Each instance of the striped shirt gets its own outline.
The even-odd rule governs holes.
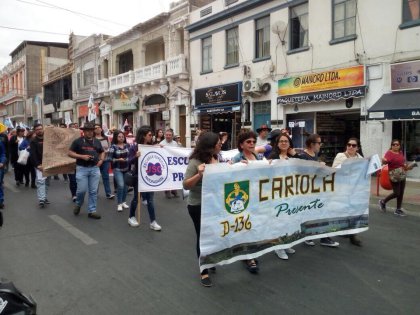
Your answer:
[[[118,170],[122,172],[124,172],[128,171],[128,157],[130,144],[124,144],[122,148],[115,144],[112,144],[110,148],[109,149],[108,158],[112,163],[112,167],[114,170]],[[123,160],[125,161],[119,161],[117,160],[121,158],[125,159]]]

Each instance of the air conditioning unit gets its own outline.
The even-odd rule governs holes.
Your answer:
[[[261,90],[261,81],[258,79],[251,79],[243,81],[243,91],[249,93],[256,92],[260,92]]]

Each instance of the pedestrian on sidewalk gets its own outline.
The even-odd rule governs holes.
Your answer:
[[[34,124],[35,137],[30,141],[30,157],[32,164],[35,168],[36,172],[36,179],[37,195],[40,208],[44,208],[46,204],[50,203],[47,198],[48,192],[48,188],[50,184],[50,177],[44,177],[42,173],[43,171],[42,161],[43,151],[43,137],[44,133],[42,124]]]
[[[108,153],[108,161],[112,162],[112,167],[115,181],[117,185],[117,211],[122,213],[123,209],[128,209],[129,207],[126,202],[126,198],[128,189],[127,185],[125,184],[124,177],[129,168],[128,161],[128,156],[130,145],[127,143],[125,135],[122,131],[119,131],[114,133],[111,146]]]
[[[138,174],[138,158],[140,157],[141,153],[138,148],[138,144],[147,144],[151,145],[153,140],[153,134],[152,130],[150,126],[144,125],[137,130],[136,139],[134,144],[130,147],[129,160],[129,164],[135,174]],[[141,192],[142,199],[147,201],[147,206],[150,222],[149,228],[156,231],[161,231],[161,226],[157,223],[155,215],[154,200],[154,192]],[[138,180],[134,180],[134,195],[130,205],[130,212],[128,222],[129,226],[135,227],[140,226],[136,219],[135,214],[138,202]]]
[[[337,154],[333,162],[332,167],[335,168],[341,166],[341,165],[345,160],[353,158],[363,158],[363,155],[361,153],[361,146],[360,141],[358,138],[352,137],[347,142],[346,146],[345,151]],[[356,234],[351,234],[350,236],[349,234],[350,243],[356,246],[362,246],[362,241],[358,238],[357,238]]]
[[[36,188],[36,176],[35,167],[33,166],[30,158],[28,158],[26,165],[22,165],[23,167],[23,173],[25,180],[25,187],[28,187],[31,180],[31,186],[32,188]],[[19,149],[19,153],[24,150],[28,150],[30,153],[30,142],[34,137],[35,139],[35,132],[33,131],[29,131],[24,139],[19,146],[18,151]],[[29,180],[29,175],[30,177],[30,181]]]
[[[76,165],[77,199],[73,211],[74,215],[78,215],[83,204],[86,192],[88,192],[88,217],[94,219],[100,219],[101,217],[97,212],[97,197],[100,174],[100,166],[102,165],[104,158],[104,151],[100,142],[94,136],[94,131],[95,127],[94,123],[86,122],[81,130],[83,130],[83,136],[73,141],[70,147],[69,156],[76,159]]]
[[[401,147],[401,142],[398,138],[391,141],[391,146],[382,159],[382,163],[388,165],[388,170],[393,192],[384,199],[379,200],[379,206],[382,212],[386,212],[386,203],[391,200],[395,198],[397,199],[397,206],[394,214],[398,216],[406,216],[406,213],[403,211],[402,206],[406,182],[406,172],[412,169],[412,166],[408,166]]]

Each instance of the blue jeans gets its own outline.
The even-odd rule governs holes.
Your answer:
[[[38,177],[36,181],[37,191],[37,196],[39,201],[44,201],[47,199],[48,189],[48,188],[50,184],[50,177],[48,177],[44,179],[38,179]]]
[[[0,171],[0,203],[4,203],[4,197],[3,184],[4,172],[4,168],[1,168]]]
[[[110,161],[107,161],[105,159],[100,167],[100,171],[104,187],[105,193],[107,197],[111,195],[111,190],[109,180],[109,173],[108,173],[110,165]]]
[[[141,196],[143,200],[147,200],[147,207],[149,215],[150,222],[152,222],[157,218],[155,218],[154,197],[154,192],[143,192],[142,191]],[[136,180],[135,183],[133,187],[134,188],[133,197],[133,198],[130,205],[130,212],[129,217],[131,217],[135,216],[136,209],[138,204],[138,183]]]
[[[120,170],[114,169],[113,171],[115,180],[117,185],[117,203],[120,204],[121,204],[126,201],[126,199],[128,188],[125,184],[124,180],[124,176],[125,172],[121,172]]]
[[[91,167],[76,166],[76,173],[77,191],[76,195],[78,200],[76,201],[77,205],[82,206],[84,201],[85,193],[88,192],[88,212],[91,213],[96,211],[97,201],[97,193],[100,177],[100,172],[99,167],[95,166]]]

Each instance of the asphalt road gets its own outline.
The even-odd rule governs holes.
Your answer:
[[[151,231],[146,210],[141,211],[142,222],[140,228],[130,228],[127,223],[128,212],[116,213],[116,202],[105,199],[101,185],[98,211],[103,215],[101,220],[88,219],[85,207],[78,217],[74,217],[68,188],[64,181],[52,181],[49,198],[52,203],[45,209],[38,209],[35,190],[28,188],[15,188],[10,173],[5,178],[6,207],[4,211],[5,224],[0,231],[0,277],[12,280],[23,292],[31,294],[37,300],[39,314],[258,314],[420,314],[420,217],[410,216],[403,218],[395,217],[392,213],[382,214],[374,204],[370,210],[370,230],[360,235],[364,246],[360,248],[350,245],[347,239],[338,237],[340,248],[315,247],[295,246],[296,252],[288,261],[282,261],[271,253],[260,258],[261,272],[257,275],[250,274],[241,263],[218,267],[212,278],[214,285],[211,289],[200,286],[198,265],[195,255],[195,234],[183,200],[179,199],[165,200],[162,192],[155,195],[157,219],[163,228],[161,232]]]

